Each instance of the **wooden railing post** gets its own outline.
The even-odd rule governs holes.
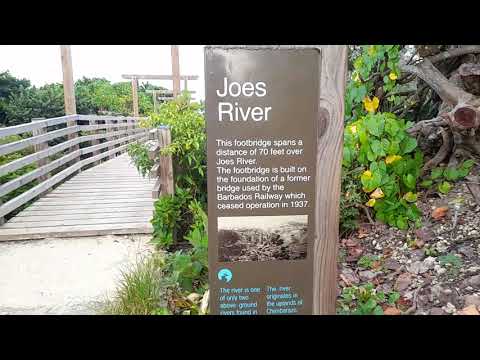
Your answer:
[[[90,141],[92,146],[97,145],[100,143],[99,139],[95,139]],[[97,120],[93,119],[90,119],[89,122],[90,125],[97,125]],[[90,132],[92,133],[90,134],[95,135],[97,134],[101,131],[99,130],[94,130]],[[99,154],[100,153],[97,149],[97,151],[93,151],[91,156],[95,156]],[[99,164],[100,162],[101,161],[97,161],[93,163],[93,166],[95,166]]]
[[[113,126],[109,128],[106,131],[107,134],[113,132],[114,132],[114,130]],[[113,125],[113,120],[107,120],[105,121],[106,125]],[[112,155],[109,155],[108,159],[113,159],[115,157],[114,154],[110,154]],[[108,147],[108,151],[112,150],[114,147],[114,145]],[[110,139],[106,141],[111,141],[115,139],[117,137],[108,138]]]
[[[173,170],[172,155],[168,155],[166,156],[160,156],[159,178],[161,183],[160,195],[173,195],[174,191]],[[158,138],[160,150],[166,147],[171,144],[171,135],[169,127],[161,126],[158,131]]]
[[[156,199],[164,195],[172,195],[174,191],[173,169],[172,156],[170,155],[164,156],[155,154],[155,152],[159,152],[171,143],[171,139],[170,128],[163,126],[149,131],[149,139],[157,142],[158,146],[155,146],[156,149],[152,150],[153,153],[148,154],[155,160],[155,164],[151,171],[151,175],[157,178],[157,180],[152,191],[152,197]]]
[[[48,141],[46,142],[34,145],[34,152],[38,152],[47,149],[49,146]],[[45,127],[38,129],[34,129],[32,132],[33,137],[41,135],[47,133],[47,127]],[[41,159],[36,162],[37,166],[40,167],[46,165],[49,161],[49,157],[44,157],[46,158]],[[50,177],[50,173],[46,174],[38,177],[38,182],[42,182],[46,180]],[[46,119],[44,118],[34,118],[30,121],[35,122],[40,121]]]

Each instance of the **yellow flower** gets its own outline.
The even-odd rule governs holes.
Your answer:
[[[375,95],[372,100],[368,97],[367,97],[363,100],[364,106],[366,111],[371,112],[375,112],[376,110],[379,106],[379,100]]]
[[[373,207],[375,204],[376,200],[372,198],[372,199],[369,200],[365,205],[369,207]]]
[[[371,171],[367,170],[361,175],[368,179],[372,178],[372,174]]]
[[[351,133],[355,134],[357,132],[357,128],[356,125],[351,125],[350,128]]]
[[[386,164],[390,164],[396,161],[401,159],[402,157],[398,155],[390,155],[386,157],[385,162]]]
[[[394,81],[394,80],[398,79],[398,76],[393,72],[392,71],[389,75],[390,80]]]
[[[384,198],[384,194],[382,190],[380,189],[382,188],[378,188],[373,192],[371,193],[370,197],[374,199]]]

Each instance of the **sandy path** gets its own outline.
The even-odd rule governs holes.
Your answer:
[[[151,247],[148,243],[150,235],[131,235],[109,236],[23,241],[0,242],[0,315],[13,314],[95,314],[95,310],[115,289],[116,283],[121,271],[132,265],[142,256],[151,251]]]

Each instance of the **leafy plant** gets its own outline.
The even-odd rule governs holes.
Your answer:
[[[360,173],[352,174],[353,179],[342,181],[342,195],[341,206],[343,220],[342,225],[351,228],[355,222],[354,217],[360,213],[351,209],[362,207],[372,209],[376,219],[395,227],[405,230],[411,223],[419,226],[421,213],[416,204],[417,199],[416,188],[423,162],[423,155],[417,148],[417,140],[407,134],[407,130],[412,124],[393,114],[392,110],[403,100],[398,95],[401,86],[397,81],[400,76],[399,62],[401,45],[366,45],[359,47],[352,64],[353,68],[346,92],[345,119],[347,124],[344,132],[343,173],[348,174],[360,168]],[[348,201],[347,192],[351,197]]]
[[[357,181],[357,186],[364,194],[363,198],[366,206],[374,210],[376,219],[383,222],[401,229],[406,229],[411,221],[419,226],[421,213],[416,205],[417,197],[415,192],[417,183],[423,163],[423,155],[417,148],[417,141],[408,135],[406,131],[411,125],[389,113],[381,113],[375,114],[371,112],[363,117],[347,126],[344,133],[344,145],[343,166],[347,169],[361,167],[363,172]]]
[[[147,147],[141,143],[134,142],[130,144],[127,148],[127,152],[140,174],[144,177],[149,174],[154,164],[154,162],[149,156]]]
[[[140,124],[144,127],[154,128],[163,125],[168,126],[171,132],[171,136],[172,140],[169,146],[161,150],[161,155],[172,155],[175,177],[175,185],[190,192],[195,199],[199,200],[202,204],[206,204],[206,144],[205,121],[200,103],[190,102],[189,93],[185,93],[174,100],[166,102],[160,105],[157,113],[153,113],[148,119]]]
[[[154,204],[154,214],[151,222],[153,226],[153,237],[152,242],[159,248],[167,248],[174,243],[175,239],[179,238],[179,234],[185,232],[184,228],[190,226],[189,221],[188,221],[191,217],[188,206],[193,199],[191,194],[187,190],[177,187],[174,196],[161,196]]]
[[[337,313],[343,315],[383,315],[382,304],[388,304],[393,307],[400,297],[399,292],[390,292],[386,295],[383,291],[376,291],[373,284],[368,283],[363,285],[347,287],[343,288],[338,305]]]
[[[449,254],[441,256],[438,257],[438,258],[440,265],[446,267],[446,266],[451,267],[458,268],[462,266],[462,259],[453,253],[449,253]]]
[[[401,97],[396,94],[399,86],[397,82],[401,74],[399,66],[400,52],[400,45],[364,45],[360,47],[360,51],[353,61],[353,70],[351,74],[351,79],[347,84],[345,100],[345,111],[346,121],[349,122],[363,115],[365,104],[370,109],[375,110],[382,105],[384,111],[390,110],[401,102]],[[380,105],[380,99],[377,98],[374,93],[377,88],[382,88],[385,100]]]
[[[431,170],[430,175],[426,177],[424,181],[420,185],[425,188],[431,188],[435,186],[440,193],[445,194],[449,193],[453,186],[450,182],[455,182],[460,180],[464,178],[468,175],[475,164],[473,160],[466,160],[456,167],[438,167]]]
[[[371,269],[375,268],[376,263],[380,260],[380,257],[378,256],[368,255],[364,255],[359,259],[357,263],[359,267]]]

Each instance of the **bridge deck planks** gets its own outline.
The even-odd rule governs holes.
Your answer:
[[[152,190],[155,184],[155,179],[142,178],[130,161],[128,155],[124,154],[80,173],[48,193],[0,227],[0,241],[38,239],[50,237],[67,237],[118,234],[151,233],[152,229],[150,221],[153,211]]]

